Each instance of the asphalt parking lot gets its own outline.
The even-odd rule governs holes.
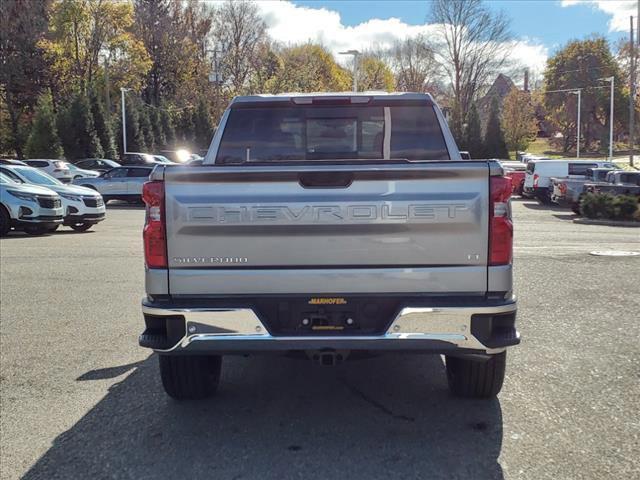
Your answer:
[[[442,360],[434,356],[393,356],[354,361],[329,370],[301,360],[275,357],[225,358],[219,396],[203,402],[177,403],[165,396],[160,384],[155,356],[137,346],[137,336],[143,327],[138,303],[144,292],[141,235],[143,209],[109,206],[107,220],[88,233],[76,233],[66,228],[53,235],[32,238],[17,233],[0,241],[0,368],[1,406],[0,471],[2,479],[109,478],[324,479],[328,478],[567,479],[638,478],[640,467],[640,314],[640,257],[597,257],[588,254],[595,250],[640,250],[640,229],[572,224],[570,212],[539,207],[535,202],[514,200],[516,228],[515,265],[522,344],[510,351],[506,383],[497,401],[459,400],[448,395]]]

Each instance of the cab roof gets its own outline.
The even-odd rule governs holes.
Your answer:
[[[378,101],[387,102],[414,102],[430,104],[434,103],[431,95],[427,93],[399,92],[369,91],[363,92],[316,92],[308,93],[296,92],[273,94],[262,94],[242,96],[235,97],[231,102],[231,107],[252,104],[271,103],[305,105],[318,104],[367,104]]]

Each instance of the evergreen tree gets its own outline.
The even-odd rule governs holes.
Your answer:
[[[468,150],[472,159],[479,159],[484,157],[484,149],[480,118],[475,103],[473,103],[467,118],[467,124],[465,134],[465,144],[466,150]]]
[[[144,104],[141,104],[141,108],[139,110],[139,121],[141,133],[144,139],[144,142],[149,152],[153,153],[155,151],[156,147],[155,139],[153,130],[149,115],[149,109],[151,108]]]
[[[198,105],[197,109],[194,113],[194,117],[195,143],[198,148],[206,148],[210,143],[213,132],[213,127],[208,107],[204,99],[201,99]]]
[[[449,126],[452,134],[457,144],[461,150],[466,150],[465,139],[463,126],[464,120],[462,113],[459,107],[455,104],[451,112],[451,118],[449,122]]]
[[[71,130],[69,115],[69,107],[59,107],[56,117],[56,126],[65,157],[69,159],[69,154],[74,150],[74,140],[73,133]]]
[[[127,149],[128,152],[146,152],[146,146],[143,135],[140,128],[139,112],[137,103],[132,101],[127,100],[125,106],[125,117],[126,127]],[[122,138],[122,134],[120,134],[120,138]],[[120,129],[122,131],[122,125]]]
[[[99,98],[95,91],[92,91],[90,96],[91,110],[93,117],[95,127],[105,158],[116,158],[116,149],[114,139],[113,131],[110,120],[107,115]]]
[[[156,146],[157,149],[164,149],[167,147],[167,143],[165,134],[163,128],[160,111],[156,108],[150,108],[148,112]]]
[[[57,132],[51,98],[49,94],[44,94],[39,97],[33,124],[25,146],[25,152],[28,158],[49,158],[54,159],[63,157],[63,150]]]
[[[172,118],[169,112],[166,108],[160,108],[159,112],[160,118],[160,122],[165,139],[165,146],[171,148],[175,147],[175,130]]]
[[[103,157],[104,153],[94,125],[92,113],[89,103],[84,95],[78,94],[73,98],[71,103],[65,111],[60,114],[58,124],[61,133],[62,141],[66,158],[71,160],[85,158]]]
[[[492,101],[490,113],[485,133],[485,139],[484,143],[485,149],[485,155],[487,158],[510,159],[506,145],[505,139],[500,120],[500,114],[498,100],[494,97]]]
[[[178,118],[178,122],[176,128],[177,132],[176,133],[177,140],[185,144],[184,147],[190,148],[193,142],[194,138],[194,132],[193,115],[191,109],[184,109],[180,114]]]

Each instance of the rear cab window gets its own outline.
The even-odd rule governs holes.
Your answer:
[[[216,164],[239,164],[308,161],[353,161],[406,159],[411,161],[432,160],[449,160],[450,157],[437,116],[432,104],[382,105],[341,104],[337,105],[301,105],[265,102],[256,105],[231,108],[217,153]]]

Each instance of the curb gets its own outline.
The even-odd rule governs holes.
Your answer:
[[[636,228],[640,227],[640,222],[634,221],[625,221],[609,220],[593,219],[581,218],[573,219],[573,223],[591,225],[611,226],[622,227],[627,227]]]

